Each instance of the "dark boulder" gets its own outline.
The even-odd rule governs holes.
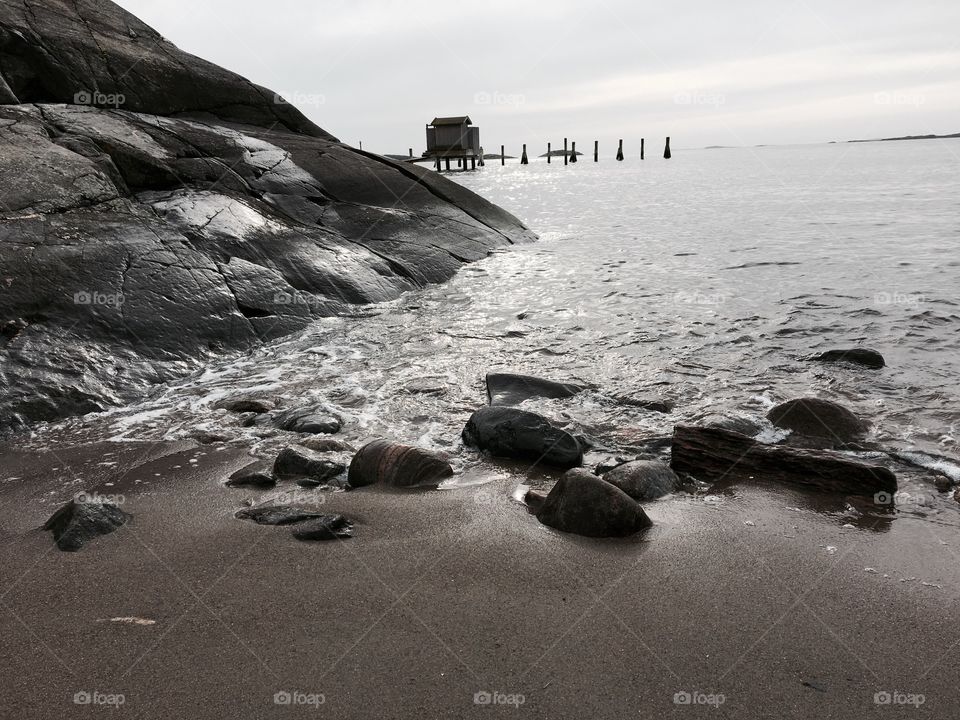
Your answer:
[[[230,487],[249,487],[266,488],[275,486],[277,481],[270,469],[269,465],[262,461],[256,461],[232,473],[225,484]]]
[[[585,389],[579,385],[564,383],[523,375],[507,373],[491,373],[486,375],[486,381],[488,401],[490,405],[508,406],[517,405],[528,399],[535,397],[554,398],[570,398]]]
[[[54,513],[44,525],[42,529],[51,531],[58,548],[63,551],[77,551],[87,542],[98,536],[111,533],[126,523],[132,517],[114,504],[72,500]]]
[[[863,366],[874,369],[879,369],[884,367],[886,363],[883,357],[878,351],[867,348],[852,348],[848,349],[836,349],[823,352],[809,357],[808,359],[812,361],[827,362],[844,362]]]
[[[662,398],[650,398],[636,397],[625,395],[614,397],[614,400],[620,404],[666,414],[671,412],[675,409],[675,404],[673,400]]]
[[[340,514],[334,515],[322,515],[316,518],[296,524],[292,529],[293,536],[298,540],[311,541],[319,541],[352,538],[353,523]]]
[[[338,418],[320,408],[314,407],[302,407],[280,413],[275,419],[276,424],[280,429],[292,432],[318,434],[334,434],[342,428],[342,421]]]
[[[872,495],[879,492],[894,493],[897,489],[897,479],[894,473],[885,467],[856,461],[837,452],[803,449],[760,443],[747,436],[722,429],[679,425],[674,428],[671,466],[675,471],[687,473],[702,481],[744,481],[785,483],[822,491],[855,495]]]
[[[286,525],[324,517],[323,513],[285,505],[271,505],[255,507],[244,508],[236,512],[235,517],[239,519],[249,519],[261,525]]]
[[[620,489],[585,470],[575,468],[565,473],[541,503],[531,496],[534,505],[540,504],[535,516],[541,523],[561,531],[592,537],[621,537],[631,535],[651,526],[652,523],[640,505]]]
[[[306,479],[309,485],[319,485],[341,474],[347,468],[342,464],[316,457],[307,451],[292,447],[287,447],[280,451],[274,463],[273,470],[274,475],[281,479]]]
[[[214,407],[224,409],[234,413],[246,413],[251,412],[256,414],[260,414],[268,412],[272,410],[274,406],[271,402],[255,397],[235,397],[222,400],[216,403]]]
[[[636,460],[619,465],[600,476],[603,480],[612,484],[637,501],[646,501],[653,500],[676,491],[680,486],[680,480],[671,468],[663,462],[656,460]]]
[[[800,398],[777,405],[767,413],[767,418],[777,427],[790,430],[796,435],[829,446],[854,442],[863,438],[869,428],[869,424],[844,407],[831,401],[815,398]]]
[[[348,474],[349,485],[355,488],[377,483],[397,487],[436,486],[444,479],[453,475],[453,469],[446,457],[434,452],[385,440],[379,439],[368,443],[359,450],[351,461]]]
[[[348,444],[340,440],[334,438],[319,436],[315,436],[302,439],[298,441],[298,445],[317,452],[351,452],[355,449]]]
[[[216,355],[249,349],[304,328],[316,318],[348,311],[355,304],[389,300],[410,289],[449,279],[466,263],[484,258],[495,247],[533,239],[533,235],[509,214],[437,173],[343,145],[269,90],[182,51],[133,16],[107,0],[31,2],[0,0],[0,178],[4,178],[0,223],[0,264],[5,279],[0,307],[0,430],[100,410],[142,397],[158,385],[194,371]]]
[[[473,413],[461,434],[466,445],[488,451],[495,456],[531,460],[535,463],[543,463],[563,468],[577,467],[582,463],[583,449],[579,441],[572,435],[551,425],[549,421],[537,414],[512,408],[488,406]]]

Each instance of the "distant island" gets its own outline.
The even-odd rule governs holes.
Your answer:
[[[864,139],[848,140],[849,143],[876,142],[891,141],[917,140],[932,139],[943,139],[960,138],[960,133],[952,133],[954,134],[940,135],[931,134],[925,135],[917,135],[894,137],[884,138]]]
[[[542,154],[537,157],[543,158],[550,157],[564,157],[565,151],[561,149],[558,150],[552,150],[548,153]],[[582,157],[583,153],[578,151],[566,151],[566,154],[569,156],[577,155]]]

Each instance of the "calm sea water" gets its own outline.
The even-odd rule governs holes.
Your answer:
[[[342,437],[355,443],[379,434],[452,452],[468,483],[503,472],[460,448],[459,433],[471,411],[483,403],[485,372],[516,371],[562,380],[586,380],[597,388],[572,400],[535,403],[534,407],[615,451],[670,432],[674,424],[720,414],[759,418],[776,402],[809,394],[840,401],[873,422],[873,438],[888,446],[956,457],[960,417],[960,141],[945,140],[740,149],[677,150],[672,160],[577,162],[488,163],[484,169],[451,177],[516,214],[542,236],[538,243],[510,248],[466,268],[450,283],[405,295],[397,301],[363,308],[357,317],[323,319],[301,335],[206,370],[135,406],[41,431],[36,440],[64,431],[118,439],[177,438],[204,429],[222,432],[266,455],[290,439],[258,428],[242,428],[211,405],[221,397],[245,390],[264,392],[290,405],[313,399],[346,419]],[[803,361],[811,352],[861,345],[878,349],[889,365],[880,371]],[[676,408],[668,415],[622,404],[617,396],[668,399]]]

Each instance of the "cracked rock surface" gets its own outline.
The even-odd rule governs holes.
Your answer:
[[[192,372],[213,355],[246,349],[303,328],[315,318],[345,312],[350,305],[388,300],[404,291],[450,278],[464,263],[480,259],[497,246],[534,238],[515,217],[434,172],[345,146],[272,93],[235,74],[181,51],[133,16],[107,0],[0,0],[0,319],[0,430],[102,409],[140,397],[153,385]]]

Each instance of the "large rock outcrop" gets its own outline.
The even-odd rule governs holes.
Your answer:
[[[0,261],[0,429],[96,410],[140,396],[149,386],[187,373],[215,354],[245,348],[299,330],[316,317],[339,313],[350,305],[391,299],[404,290],[448,279],[462,264],[485,257],[494,246],[532,239],[533,235],[508,213],[433,172],[345,146],[272,93],[235,74],[180,51],[148,26],[107,0],[0,0]]]

